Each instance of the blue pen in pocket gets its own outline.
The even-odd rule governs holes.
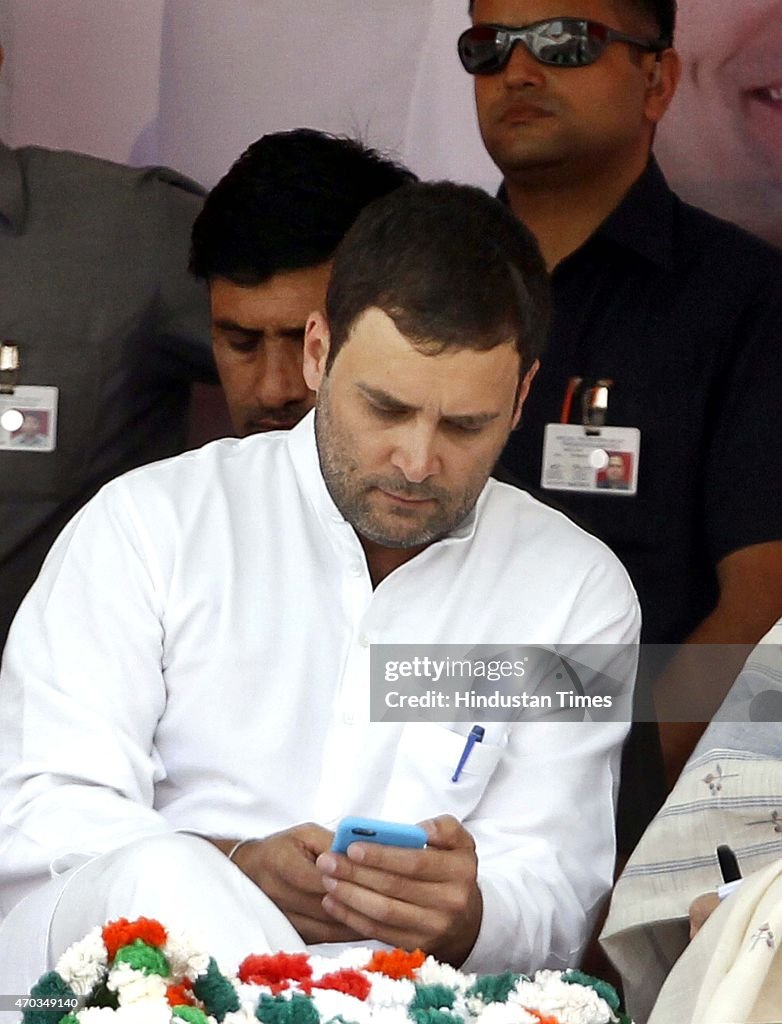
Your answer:
[[[482,742],[485,732],[485,728],[479,725],[474,725],[467,737],[463,751],[460,757],[451,781],[455,783],[457,782],[475,744]]]

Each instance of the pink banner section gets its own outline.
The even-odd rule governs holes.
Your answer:
[[[136,0],[74,0],[65,6],[56,0],[5,0],[0,13],[0,39],[8,56],[0,81],[0,134],[11,146],[29,143],[79,150],[129,163],[165,162],[211,186],[251,140],[266,132],[303,126],[356,135],[404,160],[423,178],[454,178],[495,190],[500,177],[484,150],[476,124],[471,82],[456,59],[455,40],[468,23],[467,0],[398,0],[368,4],[363,0],[300,0],[295,5],[279,0]],[[675,101],[658,131],[657,152],[664,171],[683,197],[779,243],[782,237],[782,27],[773,0],[738,0],[709,5],[703,0],[681,0],[677,38],[684,69]]]

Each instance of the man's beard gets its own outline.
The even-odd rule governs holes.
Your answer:
[[[475,472],[459,495],[428,481],[417,483],[408,481],[401,472],[362,475],[358,462],[349,454],[354,448],[351,437],[347,435],[333,422],[328,399],[328,383],[323,380],[316,409],[315,427],[320,466],[329,494],[342,515],[363,538],[388,548],[405,549],[426,545],[447,535],[463,522],[474,506],[485,484],[488,474]],[[420,508],[393,503],[393,499],[380,496],[379,490],[410,499],[431,499],[429,504]],[[388,509],[385,513],[377,510],[381,503]]]

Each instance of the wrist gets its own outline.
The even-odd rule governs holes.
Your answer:
[[[228,860],[237,863],[237,856],[244,847],[250,844],[261,841],[258,837],[247,837],[239,839],[204,837],[226,856]]]

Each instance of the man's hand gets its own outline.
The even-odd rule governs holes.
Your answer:
[[[326,851],[317,858],[316,869],[322,873],[322,884],[329,892],[322,902],[330,917],[361,937],[374,939],[409,950],[419,948],[454,966],[460,966],[468,955],[478,935],[482,916],[482,898],[477,883],[477,858],[473,838],[454,817],[445,815],[422,823],[428,835],[426,850],[415,850],[358,842],[350,844],[346,856]]]
[[[241,846],[232,860],[275,904],[285,915],[306,943],[356,940],[357,934],[340,924],[323,909],[322,902],[325,891],[321,873],[315,866],[316,858],[331,847],[333,832],[313,823],[305,823]],[[233,844],[215,841],[215,845],[226,853]]]
[[[720,901],[719,897],[716,891],[710,891],[699,896],[691,903],[689,911],[690,927],[690,939],[692,940],[708,918],[719,905]]]

